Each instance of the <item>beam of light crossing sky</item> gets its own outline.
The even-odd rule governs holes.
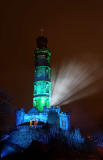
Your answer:
[[[71,62],[70,64],[62,65],[62,66],[58,72],[57,73],[54,69],[52,72],[51,77],[51,85],[52,83],[51,90],[51,106],[54,105],[62,105],[67,104],[71,102],[88,96],[96,92],[99,88],[96,86],[93,87],[92,84],[96,82],[98,80],[103,76],[103,69],[101,69],[101,65],[99,64],[90,64],[86,63],[86,64],[79,62]]]

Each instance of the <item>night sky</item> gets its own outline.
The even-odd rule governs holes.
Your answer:
[[[13,98],[13,105],[19,107],[25,106],[27,109],[32,107],[33,83],[33,68],[34,62],[33,51],[37,45],[35,40],[38,35],[40,35],[40,29],[43,28],[45,29],[45,34],[48,38],[48,45],[52,52],[51,62],[52,66],[56,68],[60,68],[62,62],[68,61],[68,63],[73,59],[87,61],[91,62],[92,61],[96,62],[97,60],[103,66],[103,2],[98,0],[86,0],[76,1],[78,0],[71,1],[67,0],[62,1],[56,0],[27,0],[5,0],[0,2],[0,74],[0,89],[6,90]],[[64,107],[64,110],[68,108],[72,109],[72,115],[73,119],[72,123],[78,127],[84,124],[80,124],[81,118],[85,123],[85,127],[89,128],[94,125],[101,127],[103,120],[103,89],[93,95],[72,103]],[[101,82],[97,82],[98,87],[103,86],[103,79]],[[93,122],[94,120],[93,124],[89,124]]]

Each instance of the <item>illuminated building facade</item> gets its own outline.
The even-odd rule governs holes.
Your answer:
[[[73,131],[69,129],[71,129],[70,116],[70,112],[66,113],[61,112],[61,108],[56,106],[50,106],[51,90],[51,82],[50,69],[51,71],[50,64],[50,58],[51,54],[49,50],[47,48],[47,38],[46,38],[42,36],[37,38],[37,47],[34,53],[35,53],[35,60],[34,77],[34,81],[33,102],[33,107],[26,113],[24,108],[20,108],[22,109],[16,111],[16,128],[8,134],[4,136],[5,144],[1,151],[0,156],[2,158],[14,152],[19,152],[29,147],[32,142],[33,141],[37,141],[46,144],[50,143],[52,140],[52,138],[58,138],[62,141],[66,140],[66,145],[67,143],[70,147],[72,144],[74,148],[74,146],[78,146],[78,147],[84,143],[84,137],[83,139],[80,133],[77,129]],[[48,126],[48,128],[44,127],[42,126]]]
[[[81,135],[79,129],[71,130],[70,116],[70,112],[66,113],[61,112],[61,108],[56,106],[57,107],[53,106],[50,105],[51,93],[51,82],[50,69],[51,71],[50,64],[50,58],[51,54],[49,50],[47,48],[47,38],[46,38],[42,36],[37,38],[37,47],[34,53],[35,53],[35,60],[34,77],[34,81],[33,102],[33,107],[26,113],[24,108],[20,108],[22,109],[16,111],[16,128],[2,138],[5,142],[5,144],[2,149],[0,155],[1,159],[2,158],[6,156],[15,152],[22,152],[31,145],[32,141],[36,141],[41,142],[44,144],[49,144],[51,143],[53,139],[57,139],[66,144],[68,144],[68,146],[73,146],[73,148],[80,147],[81,147],[84,142],[84,138]]]
[[[30,122],[30,127],[32,123],[34,120],[34,119],[38,122],[49,123],[47,124],[53,125],[58,128],[58,127],[64,130],[68,130],[71,128],[70,121],[70,112],[66,113],[61,112],[61,108],[60,107],[50,106],[51,94],[51,76],[50,59],[51,53],[47,47],[47,43],[48,41],[46,37],[42,36],[41,36],[36,39],[37,44],[37,47],[34,52],[35,58],[34,77],[34,81],[33,100],[33,106],[26,114],[24,108],[20,108],[22,109],[16,111],[16,126],[18,126],[22,124],[28,122],[26,123]],[[33,122],[34,124],[37,122]]]

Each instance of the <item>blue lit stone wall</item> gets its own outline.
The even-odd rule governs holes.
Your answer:
[[[24,123],[29,122],[33,119],[37,119],[37,120],[45,123],[48,122],[50,124],[57,126],[57,128],[59,127],[64,130],[67,130],[71,128],[70,119],[70,112],[66,113],[60,112],[60,107],[56,108],[57,107],[53,106],[49,109],[45,108],[43,112],[39,113],[41,112],[37,112],[37,109],[33,107],[28,113],[25,113],[23,107],[22,109],[17,111],[16,114],[16,124],[17,126]]]
[[[70,119],[70,111],[68,114],[61,112],[60,115],[60,128],[64,130],[67,130],[71,128]]]
[[[1,158],[5,157],[6,155],[11,154],[14,152],[18,152],[18,149],[20,152],[20,148],[22,152],[24,148],[25,149],[29,147],[32,142],[32,141],[37,140],[35,141],[41,142],[45,144],[47,144],[52,141],[52,138],[57,139],[64,143],[68,144],[68,146],[70,146],[76,149],[77,148],[81,147],[85,141],[85,140],[82,136],[79,130],[80,129],[70,130],[59,130],[58,128],[54,127],[50,127],[49,130],[48,130],[41,128],[36,129],[36,128],[29,126],[25,125],[23,126],[18,126],[16,130],[12,131],[9,135],[5,143],[5,146],[2,148],[1,153]]]
[[[24,108],[20,108],[22,109],[16,111],[16,125],[18,125],[24,123],[24,117],[25,113]]]

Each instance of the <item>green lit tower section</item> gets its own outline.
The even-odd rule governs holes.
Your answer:
[[[42,112],[44,108],[45,107],[49,108],[50,107],[51,91],[51,76],[50,59],[51,53],[48,49],[47,47],[47,43],[48,41],[46,37],[42,36],[41,36],[37,38],[37,47],[34,52],[35,57],[35,61],[34,78],[34,84],[33,101],[33,106],[37,108],[38,108],[39,111]]]

